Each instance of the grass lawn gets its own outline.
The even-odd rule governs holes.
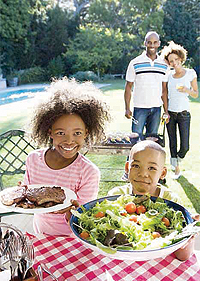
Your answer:
[[[169,158],[169,151],[168,138],[166,134],[166,146],[167,158],[166,165],[168,169],[168,173],[166,178],[168,187],[174,192],[178,194],[183,205],[192,212],[196,212],[200,213],[200,162],[199,139],[199,134],[198,130],[199,126],[200,98],[190,101],[192,119],[191,122],[190,145],[190,149],[187,155],[181,164],[182,176],[176,181],[172,179],[172,172],[170,171]],[[118,79],[120,80],[109,81],[103,82],[109,85],[102,88],[103,94],[105,99],[111,108],[112,120],[107,129],[107,132],[130,132],[131,128],[131,121],[125,118],[124,113],[124,100],[123,96],[125,81]],[[101,168],[102,176],[102,181],[100,185],[99,197],[105,196],[110,188],[117,185],[122,185],[122,182],[104,182],[109,179],[120,180],[123,172],[126,156],[118,155],[113,156],[109,155],[104,156],[102,155],[87,154],[87,157],[93,161],[97,166]],[[19,128],[24,128],[28,121],[34,106],[34,100],[27,100],[22,102],[18,102],[7,105],[0,106],[0,133],[4,132],[10,129]],[[14,186],[18,180],[23,178],[23,175],[18,175],[14,177],[4,177],[4,186]],[[200,88],[200,81],[199,83],[199,90]]]

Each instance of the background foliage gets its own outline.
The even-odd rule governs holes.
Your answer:
[[[15,70],[23,70],[40,66],[47,73],[42,79],[49,80],[53,77],[74,74],[79,71],[93,71],[99,78],[105,74],[124,73],[130,60],[142,52],[144,37],[149,30],[156,30],[161,36],[162,46],[171,40],[184,46],[188,51],[189,58],[187,63],[199,71],[200,46],[199,48],[200,34],[199,26],[200,22],[200,0],[194,0],[101,0],[0,0],[0,66],[3,70],[4,77]]]

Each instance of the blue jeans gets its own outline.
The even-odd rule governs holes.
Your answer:
[[[145,108],[140,108],[134,107],[133,112],[133,116],[138,122],[138,124],[135,124],[133,120],[132,125],[132,132],[135,132],[139,134],[140,139],[143,139],[143,131],[145,126],[146,128],[146,133],[149,134],[157,134],[160,122],[161,112],[161,107]]]
[[[178,112],[173,112],[169,111],[170,119],[169,118],[169,123],[167,123],[167,128],[169,140],[171,159],[171,164],[174,166],[179,163],[179,158],[180,160],[184,158],[189,149],[189,141],[190,127],[190,123],[191,117],[190,112],[186,111]],[[177,126],[178,126],[180,138],[180,148],[178,152],[177,145]]]

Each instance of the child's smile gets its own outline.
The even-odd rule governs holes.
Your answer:
[[[84,123],[80,116],[75,114],[66,114],[57,119],[53,125],[51,130],[50,133],[50,137],[51,137],[53,141],[53,145],[55,149],[58,162],[65,162],[66,164],[66,158],[71,163],[77,156],[78,151],[81,149],[85,142],[85,138],[87,134],[87,131]]]
[[[129,175],[129,179],[131,183],[133,188],[133,192],[136,194],[144,194],[149,193],[153,195],[156,192],[157,188],[157,183],[163,172],[164,161],[161,155],[158,151],[151,149],[147,149],[134,153],[130,160]]]
[[[60,145],[61,146],[59,147],[65,151],[71,151],[75,149],[76,149],[77,146],[76,145],[71,147],[69,147],[65,145]]]

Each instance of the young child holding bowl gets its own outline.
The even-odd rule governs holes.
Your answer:
[[[132,194],[136,194],[140,195],[149,194],[156,197],[160,197],[164,199],[170,200],[174,202],[178,202],[178,197],[173,193],[166,187],[158,183],[159,179],[164,179],[167,173],[167,169],[165,165],[166,153],[164,149],[160,145],[153,141],[149,140],[145,140],[139,142],[133,146],[130,152],[128,166],[126,164],[129,181],[129,183],[123,186],[118,186],[110,190],[108,193],[109,196],[113,195]],[[189,241],[182,248],[178,249],[175,253],[176,257],[180,260],[187,260],[193,252],[195,239],[192,236]],[[195,215],[195,219],[199,220],[199,215]]]

